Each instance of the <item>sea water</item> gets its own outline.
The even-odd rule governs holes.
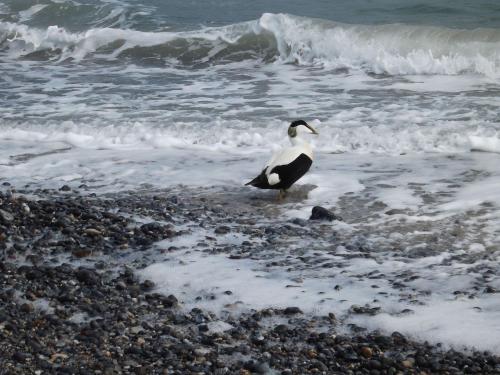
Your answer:
[[[171,292],[183,292],[188,307],[202,288],[231,286],[249,308],[297,304],[309,313],[348,310],[339,300],[362,304],[374,299],[369,285],[355,276],[377,270],[388,274],[410,270],[420,277],[409,284],[416,291],[431,291],[431,296],[408,317],[389,313],[404,308],[390,286],[380,285],[394,295],[383,303],[385,312],[372,318],[350,318],[373,329],[399,330],[423,339],[500,351],[499,303],[496,294],[478,294],[473,299],[456,297],[455,290],[472,288],[487,266],[489,286],[499,289],[500,141],[498,116],[500,84],[500,4],[484,0],[460,4],[450,1],[259,1],[223,0],[219,1],[31,0],[0,0],[0,182],[7,181],[18,187],[86,186],[98,193],[132,190],[147,184],[156,188],[186,187],[238,188],[259,172],[273,151],[287,145],[286,130],[291,120],[305,119],[321,133],[310,139],[316,155],[312,170],[298,183],[314,186],[305,200],[281,205],[281,218],[307,218],[312,206],[318,204],[354,214],[350,222],[331,225],[334,230],[359,236],[377,252],[377,262],[350,261],[346,274],[336,275],[335,270],[292,275],[303,278],[306,292],[282,291],[291,276],[278,269],[270,275],[256,262],[235,264],[223,257],[206,258],[180,253],[170,262],[156,264],[143,273]],[[344,285],[342,296],[335,295],[320,306],[313,295],[319,291],[330,292],[333,282]],[[168,279],[177,256],[189,260],[176,279]],[[187,288],[183,279],[194,273],[200,274],[200,284]],[[435,250],[427,256],[414,256],[427,246]],[[250,294],[246,285],[253,285],[260,297]],[[214,303],[210,307],[217,311],[223,308]],[[449,241],[447,234],[459,232]]]

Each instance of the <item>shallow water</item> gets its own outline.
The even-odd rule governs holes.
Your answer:
[[[353,282],[355,274],[412,272],[418,277],[406,287],[433,292],[411,316],[379,315],[362,323],[373,328],[398,329],[430,339],[461,345],[461,339],[453,333],[459,325],[467,326],[469,344],[499,351],[495,338],[495,294],[482,294],[485,285],[500,289],[498,278],[499,162],[500,141],[498,120],[500,61],[500,10],[493,0],[458,5],[450,1],[430,2],[363,1],[335,2],[261,1],[151,1],[147,3],[105,0],[0,1],[0,182],[8,181],[19,188],[87,186],[89,192],[105,193],[143,188],[202,187],[206,193],[217,194],[229,188],[237,201],[260,196],[278,220],[307,217],[313,204],[335,207],[346,220],[332,227],[348,240],[364,242],[374,261],[346,261],[341,265],[347,272],[336,283],[351,283],[345,294],[353,293],[352,303],[366,303],[373,298],[371,285]],[[242,184],[259,172],[271,152],[287,144],[286,128],[291,119],[303,118],[313,124],[322,135],[311,140],[317,156],[310,173],[299,182],[309,188],[297,188],[288,202],[277,206],[271,193],[242,188]],[[317,293],[333,275],[313,267],[293,270],[309,284],[301,303],[312,311]],[[232,282],[241,282],[231,262],[220,258],[202,259],[195,255],[193,273],[200,262],[210,269],[229,270]],[[291,277],[283,267],[272,271],[272,281],[259,286],[280,289]],[[383,309],[399,311],[405,308],[391,285],[383,285],[389,295]],[[250,263],[244,280],[253,280],[255,272],[268,272]],[[272,298],[261,302],[244,295],[250,308],[273,302]],[[449,319],[449,305],[466,320]],[[292,291],[283,294],[283,305],[296,299]],[[346,312],[342,304],[332,303],[328,308]],[[462,300],[452,293],[460,289],[468,295]],[[311,245],[300,241],[293,244],[298,249]],[[487,277],[478,284],[475,280],[488,271]],[[279,260],[281,255],[271,251],[268,255]]]
[[[493,203],[499,196],[490,183],[498,180],[497,159],[493,162],[490,154],[480,153],[472,157],[440,156],[390,158],[379,156],[361,162],[360,156],[340,155],[335,171],[323,171],[322,176],[341,175],[340,184],[312,190],[304,202],[300,188],[294,189],[290,202],[279,205],[281,215],[271,211],[263,217],[260,210],[258,218],[264,226],[273,223],[277,230],[276,238],[270,241],[268,236],[245,234],[246,226],[233,223],[234,231],[222,237],[193,227],[192,239],[182,238],[179,251],[140,272],[143,277],[153,279],[162,290],[178,293],[186,308],[200,306],[224,314],[233,313],[239,309],[297,306],[311,314],[326,314],[333,311],[344,322],[389,332],[396,330],[433,343],[440,342],[462,350],[464,346],[498,352],[500,343],[493,332],[498,331],[498,303],[495,293],[486,292],[489,286],[496,291],[500,286],[498,262],[498,236],[499,212]],[[233,207],[234,211],[245,215],[253,204],[275,209],[274,194],[252,193],[236,186],[225,192],[208,193],[205,197],[214,203]],[[309,217],[311,206],[326,200],[345,221],[328,224],[309,222],[283,232],[283,225],[290,227],[290,219]],[[244,260],[228,258],[228,253],[216,254],[209,250],[234,246],[241,251]],[[377,309],[377,315],[351,313],[353,304]],[[198,245],[207,236],[218,239],[206,249]],[[476,169],[479,164],[487,169],[490,164],[490,172],[481,173]],[[251,250],[239,245],[248,240],[253,244]],[[313,184],[316,175],[312,173],[304,180]],[[320,227],[320,234],[307,234],[314,227]],[[161,248],[173,244],[169,242],[157,245]],[[226,290],[233,292],[228,296],[221,294]]]

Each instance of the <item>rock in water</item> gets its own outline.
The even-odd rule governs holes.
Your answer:
[[[322,220],[331,221],[335,220],[342,221],[342,218],[336,215],[332,212],[323,207],[319,206],[314,206],[310,217],[309,220]]]
[[[14,220],[14,216],[9,212],[0,209],[0,217],[1,221],[2,221],[6,223],[10,222]]]
[[[287,307],[286,309],[285,307],[284,314],[287,315],[302,314],[303,312],[299,309],[301,308],[295,307]]]
[[[77,270],[76,274],[76,278],[81,282],[85,283],[89,285],[95,285],[99,283],[100,279],[98,275],[94,270],[86,268],[81,267]]]

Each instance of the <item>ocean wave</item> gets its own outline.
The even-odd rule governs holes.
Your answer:
[[[13,58],[39,58],[44,51],[47,59],[59,62],[69,59],[79,61],[88,58],[93,58],[113,60],[127,57],[146,60],[157,59],[165,60],[174,59],[179,63],[192,64],[214,60],[229,54],[236,56],[240,53],[246,51],[250,53],[247,57],[252,58],[269,44],[273,43],[273,39],[252,32],[252,23],[238,24],[222,28],[211,28],[198,31],[184,32],[147,32],[128,29],[106,28],[93,28],[87,31],[79,33],[72,33],[59,26],[50,26],[45,30],[34,28],[21,24],[5,22],[0,22],[0,49]]]
[[[78,61],[91,58],[95,59],[122,60],[128,58],[136,60],[192,65],[203,63],[221,63],[245,59],[276,63],[322,66],[335,69],[339,68],[378,74],[401,75],[446,75],[479,74],[494,78],[500,76],[500,30],[492,29],[467,30],[397,24],[377,25],[353,25],[283,14],[264,14],[257,20],[220,27],[204,28],[199,30],[178,32],[148,32],[115,28],[94,28],[78,33],[73,33],[61,27],[51,26],[44,30],[17,23],[0,22],[0,53],[15,58],[44,58],[56,61],[71,59]]]
[[[110,1],[81,2],[70,0],[38,0],[12,1],[0,5],[0,21],[22,24],[40,27],[44,25],[57,25],[72,31],[85,30],[90,26],[94,28],[112,27],[121,28],[132,28],[141,24],[145,16],[150,16],[153,11],[152,8],[146,5],[140,5],[130,4],[125,0],[109,2]]]
[[[276,120],[264,126],[256,127],[254,123],[243,121],[222,121],[218,120],[202,128],[195,123],[183,122],[173,123],[168,128],[140,123],[100,126],[69,121],[59,124],[41,126],[17,124],[4,125],[0,127],[0,142],[25,142],[38,144],[60,142],[72,147],[84,149],[168,149],[173,148],[218,151],[240,154],[251,154],[257,152],[269,152],[269,149],[275,150],[288,144],[285,134],[288,123]],[[310,139],[316,151],[326,153],[347,153],[388,155],[434,153],[467,153],[473,151],[500,153],[500,134],[497,129],[485,126],[451,123],[447,126],[428,127],[416,125],[408,126],[373,126],[361,125],[354,127],[344,127],[332,121],[321,122],[317,120],[311,122],[320,132],[320,136]]]
[[[456,75],[470,73],[497,76],[500,72],[500,57],[498,52],[500,45],[500,31],[493,29],[462,30],[427,26],[415,26],[398,24],[378,25],[356,25],[340,24],[327,21],[282,15],[264,14],[259,21],[260,26],[274,35],[278,43],[280,59],[286,62],[296,62],[300,64],[318,64],[336,68],[359,69],[374,73],[396,75],[431,74]]]

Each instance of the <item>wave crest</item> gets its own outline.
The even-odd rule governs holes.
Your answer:
[[[280,59],[286,62],[295,62],[299,64],[319,64],[335,68],[359,69],[378,74],[405,75],[418,74],[435,74],[454,75],[468,73],[476,73],[496,77],[500,71],[500,57],[497,52],[500,46],[500,31],[492,29],[463,30],[423,26],[414,26],[397,24],[381,25],[355,25],[341,24],[328,21],[283,15],[264,14],[259,21],[260,26],[274,35],[277,41]]]
[[[145,32],[128,29],[106,28],[95,28],[79,33],[72,33],[61,27],[51,26],[43,30],[16,23],[0,22],[0,53],[15,58],[33,58],[59,61],[69,59],[80,61],[84,59],[97,59],[120,60],[126,58],[143,61],[194,65],[202,63],[222,63],[249,59],[267,62],[291,63],[301,65],[318,65],[335,69],[359,70],[370,73],[396,75],[440,74],[445,75],[479,74],[495,78],[500,76],[500,30],[492,29],[461,30],[426,26],[414,26],[398,24],[382,25],[351,25],[284,14],[269,14],[265,13],[258,20],[220,27],[181,32]]]

